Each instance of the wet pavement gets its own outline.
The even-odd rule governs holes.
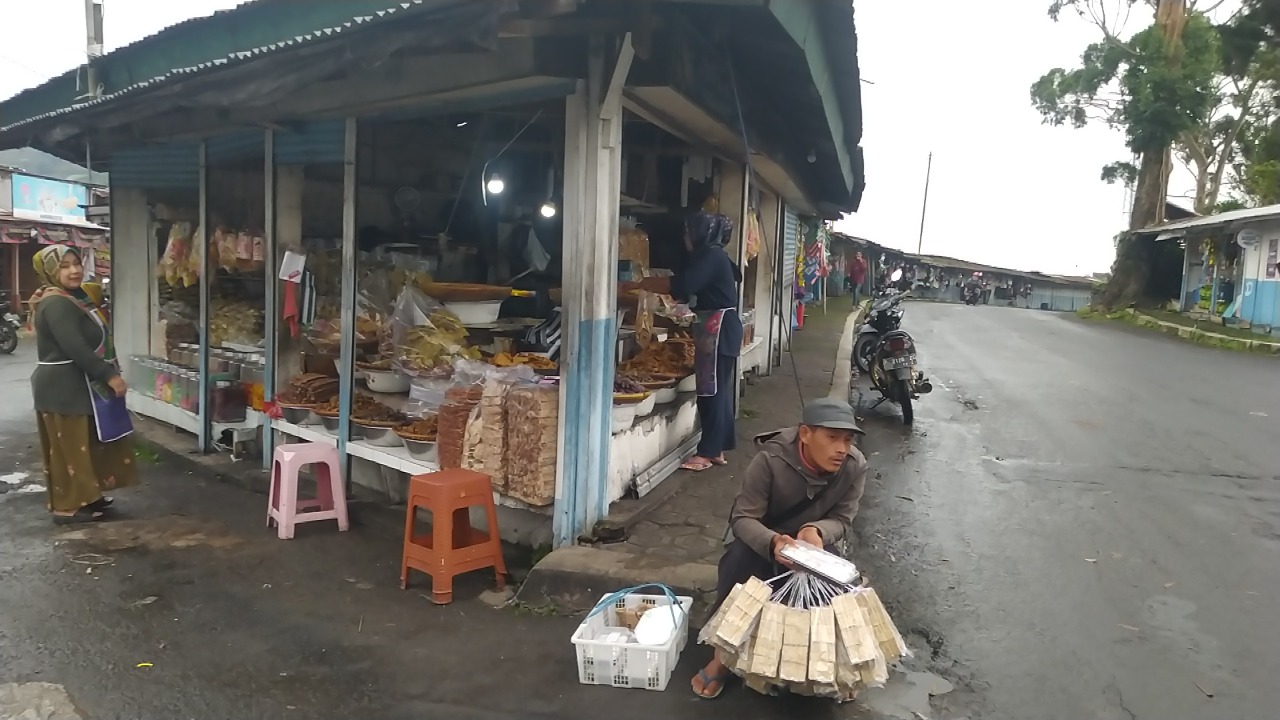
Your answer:
[[[1280,592],[1279,384],[1276,359],[1210,350],[1153,333],[1041,312],[917,303],[905,315],[939,390],[919,403],[915,428],[903,428],[892,405],[867,411],[865,449],[874,468],[852,549],[918,654],[890,684],[855,707],[792,699],[767,699],[733,687],[715,704],[692,699],[684,687],[706,650],[690,646],[666,693],[578,686],[569,636],[579,619],[488,608],[476,599],[486,585],[482,575],[460,586],[453,606],[431,606],[424,578],[404,593],[397,588],[399,543],[358,526],[343,536],[326,527],[306,527],[293,542],[279,542],[263,528],[265,498],[164,464],[147,464],[142,486],[122,493],[123,521],[61,531],[49,525],[39,493],[0,494],[0,718],[7,698],[47,702],[47,718],[498,718],[971,718],[1077,720],[1273,718],[1280,691],[1269,676],[1280,663],[1280,631],[1273,618]],[[24,401],[0,404],[4,465],[40,478]],[[744,427],[781,415],[779,377],[748,391]],[[832,363],[799,353],[800,386],[806,395],[819,392]],[[0,392],[15,398],[30,370],[0,356]],[[815,347],[834,342],[837,320],[812,325]]]
[[[905,631],[929,643],[933,671],[953,682],[957,689],[936,699],[937,717],[1197,720],[1210,717],[1255,720],[1276,717],[1280,688],[1271,676],[1280,664],[1280,627],[1274,620],[1280,587],[1280,367],[1275,358],[1208,349],[1144,330],[1057,314],[1001,308],[916,303],[909,305],[904,324],[919,341],[925,367],[942,388],[919,403],[915,428],[903,428],[892,405],[868,413],[875,444],[869,459],[880,475],[871,486],[861,516],[859,557]]]
[[[79,720],[160,720],[222,718],[455,718],[462,720],[601,718],[620,719],[735,717],[744,720],[851,717],[852,709],[803,698],[767,699],[745,692],[728,693],[713,704],[694,698],[686,685],[704,657],[694,649],[685,652],[666,693],[578,685],[571,635],[581,618],[549,615],[539,609],[493,609],[478,599],[493,577],[481,572],[458,581],[452,606],[431,605],[428,580],[416,574],[408,592],[398,588],[400,542],[366,526],[341,535],[326,522],[301,527],[296,540],[281,542],[264,527],[266,498],[185,470],[190,464],[143,463],[143,483],[116,495],[122,518],[111,523],[56,529],[47,518],[34,433],[25,418],[31,411],[23,379],[30,373],[29,360],[0,358],[0,381],[16,400],[5,405],[4,462],[25,475],[20,488],[0,494],[0,719]]]

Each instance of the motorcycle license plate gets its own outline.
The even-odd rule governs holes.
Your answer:
[[[916,362],[916,356],[912,354],[903,356],[885,357],[882,361],[882,365],[885,370],[894,370],[914,366]]]

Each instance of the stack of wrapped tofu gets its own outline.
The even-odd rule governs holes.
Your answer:
[[[804,607],[793,607],[794,598],[777,592],[767,583],[755,578],[735,587],[701,632],[699,640],[721,651],[724,663],[752,689],[768,695],[782,688],[798,694],[852,700],[865,688],[882,685],[888,678],[889,666],[910,653],[875,591],[867,587],[844,587],[818,603],[803,603]]]

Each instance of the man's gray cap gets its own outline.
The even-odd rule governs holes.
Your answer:
[[[846,402],[830,398],[825,398],[810,402],[804,407],[802,415],[802,425],[852,431],[859,434],[865,434],[857,424],[853,408]]]

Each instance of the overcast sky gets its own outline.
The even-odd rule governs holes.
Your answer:
[[[1074,274],[1108,270],[1114,254],[1112,237],[1125,226],[1126,193],[1122,187],[1104,185],[1098,177],[1103,164],[1128,158],[1121,134],[1100,127],[1078,130],[1043,126],[1029,103],[1029,86],[1048,68],[1075,65],[1084,46],[1097,38],[1097,31],[1071,16],[1056,24],[1046,17],[1047,0],[987,0],[981,4],[944,0],[859,0],[856,5],[863,87],[867,189],[860,212],[839,225],[842,230],[890,246],[914,250],[917,243],[927,155],[935,153],[922,251],[1019,269]],[[82,63],[84,54],[83,0],[0,1],[0,26],[6,30],[0,49],[0,97],[7,97]],[[238,5],[242,0],[106,0],[105,33],[108,50],[127,44],[182,20]]]

